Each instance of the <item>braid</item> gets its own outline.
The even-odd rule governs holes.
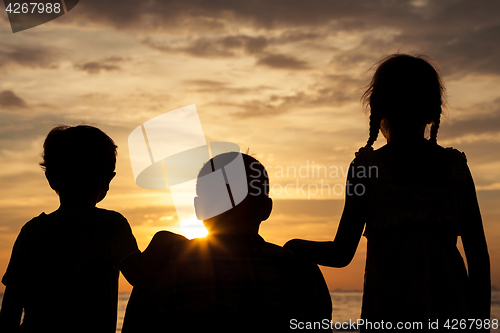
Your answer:
[[[377,139],[380,128],[381,122],[381,118],[379,112],[374,112],[374,111],[373,107],[370,114],[369,131],[369,138],[365,147],[372,147],[373,144]]]
[[[430,133],[430,139],[429,139],[432,143],[437,144],[437,135],[440,124],[440,115],[438,115],[433,121],[431,126]]]

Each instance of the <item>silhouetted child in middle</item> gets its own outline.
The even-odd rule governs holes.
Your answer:
[[[264,241],[258,234],[260,223],[268,218],[272,209],[272,201],[269,197],[268,179],[264,167],[252,157],[242,154],[246,173],[244,183],[248,184],[249,192],[245,199],[233,208],[212,218],[205,218],[204,223],[209,233],[207,237],[190,240],[178,235],[165,231],[157,233],[143,254],[144,264],[149,277],[143,284],[135,286],[128,304],[123,327],[123,333],[141,332],[191,332],[204,331],[231,332],[255,332],[260,331],[281,332],[290,330],[305,322],[327,323],[329,328],[332,308],[330,296],[322,274],[316,265],[296,258],[286,249]],[[210,188],[201,188],[200,177],[224,167],[226,161],[235,159],[240,153],[226,153],[215,157],[204,165],[199,175],[195,203],[198,215],[214,194]]]

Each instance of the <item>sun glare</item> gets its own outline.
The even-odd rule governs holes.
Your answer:
[[[203,224],[203,222],[196,219],[188,219],[190,220],[185,220],[181,222],[181,227],[183,235],[189,239],[204,237],[208,235],[208,233],[206,229]]]

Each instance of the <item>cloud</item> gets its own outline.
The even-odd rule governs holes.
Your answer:
[[[183,85],[190,87],[188,90],[201,93],[206,93],[231,94],[235,94],[239,95],[243,94],[261,92],[265,90],[272,90],[273,88],[265,85],[261,85],[254,87],[236,87],[232,86],[228,83],[223,82],[219,81],[209,80],[199,79],[201,80],[186,80],[182,81]]]
[[[20,66],[30,68],[57,68],[58,55],[55,49],[37,46],[23,46],[4,43],[0,43],[0,68],[8,68],[14,66]]]
[[[207,80],[201,79],[203,80],[184,80],[183,83],[187,85],[192,85],[200,87],[203,87],[203,89],[209,89],[209,91],[221,89],[226,87],[227,84],[221,81]]]
[[[476,186],[476,190],[500,190],[500,183],[498,182],[488,185],[478,186]]]
[[[118,64],[125,60],[120,57],[110,57],[99,61],[92,61],[80,64],[75,64],[75,69],[85,71],[89,74],[98,74],[102,71],[117,71],[122,69]]]
[[[254,54],[263,52],[266,47],[267,47],[268,43],[267,39],[263,36],[253,37],[242,35],[235,36],[228,36],[222,39],[222,43],[225,47],[230,48],[240,48],[244,50],[248,54]]]
[[[227,107],[239,109],[240,111],[233,113],[236,118],[244,118],[268,117],[290,112],[293,110],[303,108],[310,109],[326,107],[331,108],[336,108],[350,104],[358,104],[363,90],[359,88],[365,84],[362,80],[356,77],[345,75],[333,75],[329,74],[318,78],[317,82],[304,88],[304,91],[299,91],[289,94],[271,94],[267,98],[246,100],[241,102],[218,102],[217,105]]]
[[[116,11],[109,1],[88,1],[82,15],[94,14],[90,21],[113,26],[119,29],[131,29],[148,33],[144,44],[164,52],[181,52],[197,57],[218,58],[257,55],[257,64],[286,69],[302,69],[308,65],[290,54],[273,48],[286,43],[295,44],[303,48],[336,49],[334,60],[352,67],[359,61],[365,66],[388,54],[402,49],[427,54],[436,59],[445,76],[459,77],[472,73],[500,73],[500,64],[497,60],[500,56],[500,25],[495,14],[500,10],[500,3],[496,1],[475,2],[466,0],[455,0],[408,2],[369,1],[339,2],[319,0],[312,4],[302,1],[228,1],[208,2],[198,1],[138,3],[127,1],[120,2],[120,10]],[[361,36],[363,41],[354,47],[340,46],[330,38],[340,33]],[[164,42],[155,40],[155,36],[176,36],[179,40]],[[249,31],[259,32],[257,36],[250,36]],[[280,55],[293,59],[279,59]],[[308,42],[308,46],[298,44]]]
[[[272,0],[268,1],[255,0],[245,1],[237,1],[225,0],[214,2],[195,0],[178,2],[168,1],[140,2],[129,0],[122,0],[118,6],[113,0],[89,0],[79,6],[79,11],[73,15],[73,19],[104,24],[120,29],[140,28],[154,30],[175,28],[180,26],[186,30],[191,26],[195,31],[201,26],[206,28],[219,29],[235,22],[239,22],[249,26],[268,29],[288,25],[322,25],[327,21],[344,18],[349,20],[356,16],[363,16],[370,15],[374,12],[382,12],[388,8],[383,0],[350,3],[344,2],[334,2],[327,0],[321,0],[315,1],[314,5],[299,0],[285,1]],[[404,6],[399,4],[397,14],[404,15],[404,9],[413,7],[409,4]]]
[[[162,52],[173,53],[184,53],[196,57],[220,58],[229,57],[234,57],[243,54],[257,54],[263,51],[267,46],[267,39],[261,36],[254,37],[243,35],[229,35],[222,37],[215,37],[211,38],[203,37],[192,40],[187,40],[183,39],[179,40],[160,41],[149,38],[145,38],[142,43],[147,46]]]
[[[279,54],[269,54],[262,57],[257,61],[257,65],[261,65],[276,69],[291,69],[300,70],[310,68],[307,62],[293,58],[295,57]]]
[[[164,40],[148,37],[143,40],[142,44],[159,51],[167,53],[183,53],[194,57],[207,58],[235,58],[245,56],[253,56],[257,59],[256,64],[278,69],[305,69],[309,68],[309,64],[305,60],[300,60],[293,56],[279,53],[279,48],[284,45],[306,41],[310,42],[320,37],[320,34],[308,32],[290,31],[267,36],[250,36],[241,34],[211,37],[203,37],[192,39],[171,39]]]
[[[461,118],[448,121],[441,121],[440,129],[446,132],[446,138],[458,138],[468,136],[480,136],[500,134],[500,98],[493,100],[495,101],[484,103],[479,103],[463,109],[460,109]]]
[[[229,35],[222,37],[209,38],[204,37],[193,40],[169,41],[160,41],[149,38],[143,39],[142,44],[162,52],[169,53],[184,53],[194,57],[211,58],[233,58],[248,55],[257,57],[256,65],[264,66],[275,69],[302,70],[310,67],[306,61],[297,59],[293,56],[283,54],[268,52],[271,43],[275,45],[301,41],[310,37],[314,38],[318,35],[304,34],[300,34],[296,32],[289,32],[273,38],[268,38],[261,36],[253,37],[245,35]]]
[[[127,218],[130,224],[134,227],[142,225],[153,226],[160,226],[164,227],[170,225],[175,225],[179,223],[175,209],[175,207],[167,205],[161,206],[156,206],[152,205],[150,206],[128,207],[124,207],[121,211]],[[123,198],[123,200],[132,200],[129,198]],[[147,214],[143,213],[147,211]]]
[[[459,137],[472,134],[479,135],[490,133],[500,133],[500,113],[494,115],[473,119],[454,121],[444,125],[445,126],[450,127],[448,131],[451,137]]]
[[[294,224],[304,224],[305,212],[307,212],[307,217],[317,220],[325,222],[329,220],[340,218],[342,212],[343,204],[342,200],[315,200],[285,199],[282,198],[275,200],[272,214],[276,216],[279,215],[285,216],[287,223]]]
[[[447,42],[436,46],[435,56],[440,58],[441,68],[444,74],[456,77],[462,77],[471,73],[488,74],[500,74],[500,63],[498,60],[500,57],[500,49],[498,41],[500,38],[500,23],[492,26],[480,27],[475,28],[458,35]]]
[[[274,38],[270,38],[270,42],[278,44],[287,43],[292,43],[306,41],[311,41],[323,38],[326,36],[323,33],[303,31],[287,30],[279,35],[279,36]]]
[[[27,103],[21,98],[14,93],[13,91],[9,90],[5,90],[0,92],[0,109],[13,110],[20,109],[24,109],[28,107]]]

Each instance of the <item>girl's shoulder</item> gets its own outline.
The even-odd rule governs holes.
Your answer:
[[[368,146],[362,147],[355,153],[355,157],[350,166],[356,168],[363,167],[365,168],[376,167],[379,172],[378,178],[383,179],[396,179],[393,177],[406,177],[410,172],[413,176],[420,175],[424,178],[435,177],[442,180],[449,179],[461,180],[469,174],[466,155],[461,151],[452,147],[444,147],[434,144],[425,145],[415,148],[401,146],[395,147],[388,144],[376,149]]]
[[[376,151],[370,146],[365,146],[360,148],[359,148],[357,152],[355,152],[355,158],[353,162],[356,162],[360,164],[364,164],[362,162],[368,161],[375,158],[376,154]]]
[[[444,147],[437,145],[436,147],[438,152],[436,160],[440,160],[449,168],[451,168],[451,172],[457,176],[461,176],[461,175],[468,170],[467,157],[465,153],[455,148],[451,147]]]
[[[459,150],[452,147],[448,147],[444,148],[440,146],[442,148],[456,160],[462,162],[467,162],[467,158],[465,153]]]
[[[467,158],[464,152],[461,151],[452,147],[443,147],[439,145],[429,145],[429,153],[439,156],[440,155],[444,157],[452,158],[458,161],[467,162]],[[385,145],[377,149],[370,146],[366,146],[359,148],[357,152],[355,152],[355,159],[361,160],[374,159],[380,156],[388,153],[391,149],[390,145]],[[407,153],[411,154],[412,152],[410,147]]]

